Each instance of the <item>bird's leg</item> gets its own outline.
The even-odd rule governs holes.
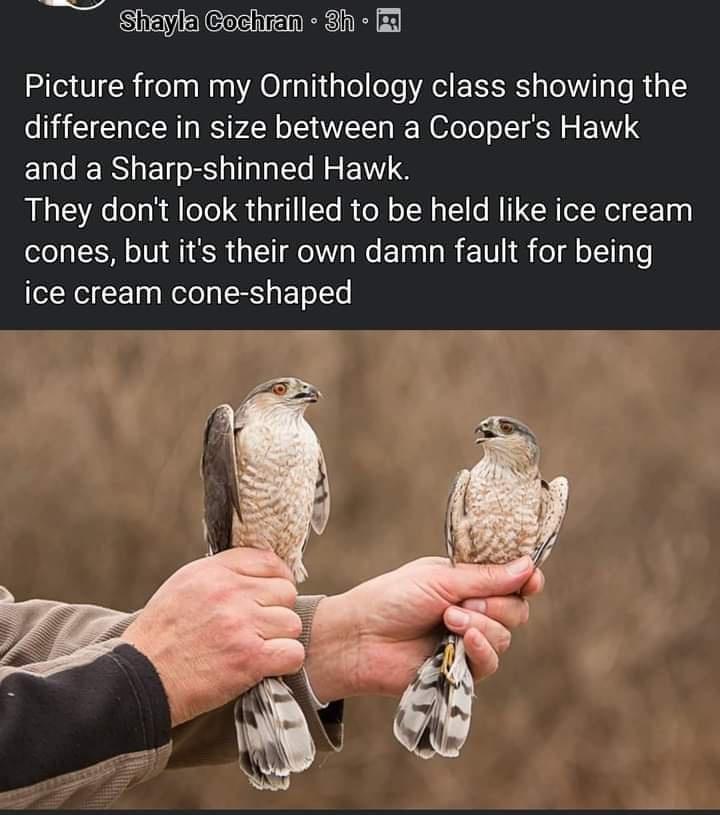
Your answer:
[[[443,658],[441,666],[441,673],[451,685],[457,685],[458,683],[456,679],[451,676],[450,672],[455,656],[455,646],[453,642],[448,642],[444,649]]]

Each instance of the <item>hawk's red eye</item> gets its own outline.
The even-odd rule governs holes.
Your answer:
[[[513,425],[508,422],[501,422],[499,426],[502,433],[508,435],[512,433],[514,429]]]
[[[278,383],[273,386],[272,390],[274,394],[278,396],[282,396],[286,395],[288,388],[284,383]]]

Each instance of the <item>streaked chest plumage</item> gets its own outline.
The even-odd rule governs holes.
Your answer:
[[[532,555],[538,543],[540,525],[542,485],[540,477],[519,477],[509,472],[505,475],[496,473],[490,474],[481,461],[472,471],[465,498],[465,534],[458,536],[455,548],[455,558],[457,562],[489,563],[498,564],[506,563],[523,555]]]
[[[266,419],[254,419],[235,436],[239,478],[239,492],[242,523],[235,523],[233,530],[233,545],[272,549],[293,569],[299,563],[303,546],[308,534],[318,473],[319,443],[313,430],[302,417],[270,417]]]

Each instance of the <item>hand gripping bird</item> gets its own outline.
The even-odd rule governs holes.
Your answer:
[[[202,462],[205,534],[211,555],[238,545],[273,550],[291,569],[296,583],[308,576],[301,559],[312,530],[319,534],[325,530],[330,510],[329,484],[324,458],[318,439],[304,417],[307,407],[322,396],[315,386],[289,376],[263,383],[250,392],[236,411],[226,404],[214,409],[206,424]],[[236,701],[234,710],[240,765],[257,789],[288,789],[289,773],[307,770],[315,757],[315,747],[304,716],[286,684],[279,678],[267,678]]]
[[[477,443],[483,446],[483,457],[473,468],[458,473],[451,488],[446,511],[445,532],[447,551],[452,563],[503,564],[529,554],[538,567],[546,560],[556,542],[567,508],[569,489],[567,478],[559,477],[548,484],[542,479],[539,468],[540,448],[532,431],[518,420],[504,417],[488,417],[476,429]],[[469,732],[474,682],[467,663],[462,637],[449,633],[443,637],[434,655],[426,660],[401,699],[394,723],[394,735],[408,750],[425,759],[438,755],[457,758]]]

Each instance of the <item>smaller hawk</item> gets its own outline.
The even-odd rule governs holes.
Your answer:
[[[447,551],[452,563],[504,564],[525,555],[531,556],[537,568],[545,561],[555,545],[567,508],[569,489],[567,478],[558,477],[549,483],[543,480],[539,470],[540,449],[535,435],[526,425],[512,418],[494,416],[486,419],[476,428],[477,443],[483,446],[483,457],[472,469],[459,471],[452,485],[446,510],[445,533]],[[457,758],[469,732],[474,681],[468,667],[462,638],[448,632],[443,638],[434,655],[426,660],[400,701],[394,724],[394,735],[408,750],[425,759],[438,755]]]
[[[308,576],[301,560],[312,530],[322,535],[330,513],[330,492],[324,456],[316,435],[303,416],[308,406],[318,401],[321,395],[317,388],[297,378],[287,377],[265,382],[251,391],[235,412],[228,404],[217,407],[210,416],[205,429],[202,464],[205,536],[211,555],[238,546],[273,550],[290,568],[297,583]],[[280,678],[268,678],[246,693],[234,705],[240,764],[253,786],[260,789],[288,789],[290,772],[307,770],[315,757],[315,747],[304,716],[286,684]]]

